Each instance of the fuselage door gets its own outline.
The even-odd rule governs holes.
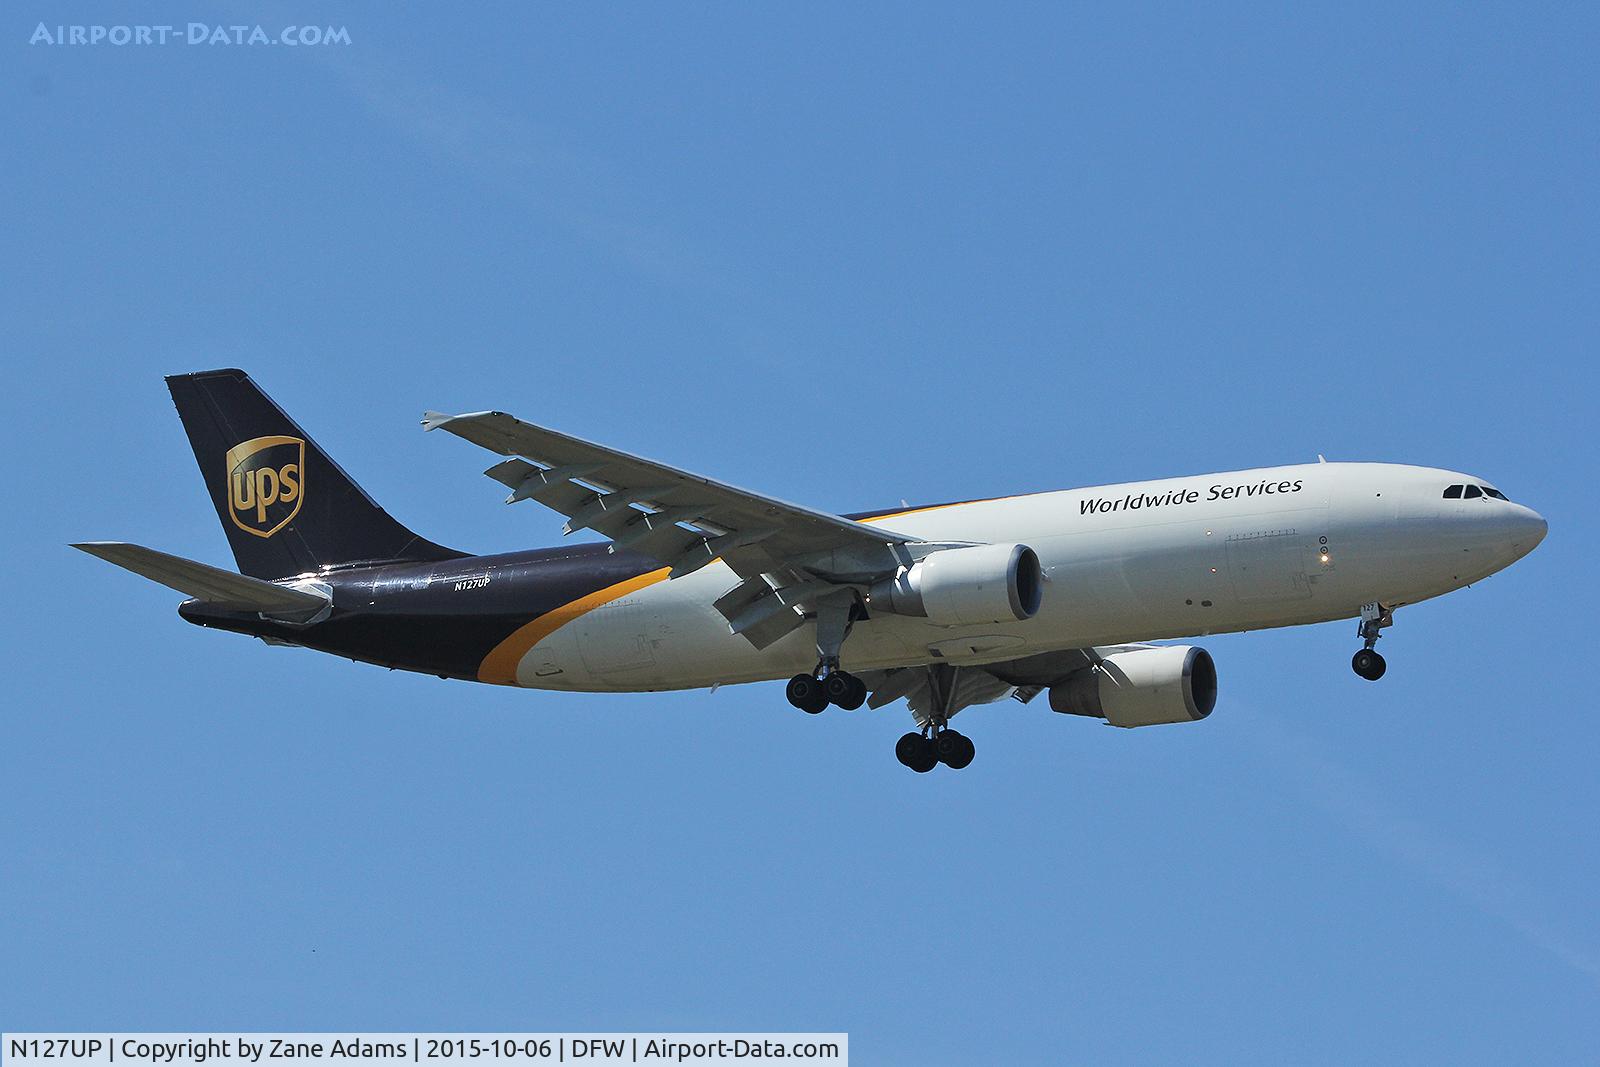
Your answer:
[[[1229,535],[1226,544],[1229,571],[1236,597],[1242,603],[1257,603],[1306,599],[1312,595],[1306,569],[1307,548],[1304,538],[1294,529],[1277,529]]]
[[[580,655],[587,669],[597,675],[642,670],[655,666],[654,650],[647,629],[653,619],[645,608],[624,599],[603,606],[584,615],[579,622],[578,642]]]

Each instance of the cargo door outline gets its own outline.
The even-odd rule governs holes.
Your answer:
[[[608,674],[641,670],[655,666],[654,647],[646,632],[653,615],[642,606],[623,599],[603,606],[585,615],[580,623],[578,637],[579,654],[586,668],[594,674]]]
[[[1266,603],[1308,599],[1312,594],[1307,574],[1307,545],[1296,529],[1278,529],[1229,535],[1226,543],[1228,570],[1236,598],[1242,603]]]

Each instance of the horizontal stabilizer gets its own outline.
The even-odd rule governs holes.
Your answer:
[[[316,613],[330,604],[327,596],[246,576],[133,544],[116,542],[88,542],[71,546],[197,599],[231,609],[277,615],[303,615]]]

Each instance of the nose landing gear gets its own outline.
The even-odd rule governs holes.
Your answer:
[[[1381,634],[1381,630],[1393,624],[1393,611],[1375,601],[1362,605],[1361,620],[1358,635],[1364,640],[1364,647],[1352,657],[1352,668],[1357,675],[1369,681],[1376,681],[1386,673],[1386,660],[1374,647]]]

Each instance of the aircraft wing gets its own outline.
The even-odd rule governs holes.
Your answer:
[[[716,602],[732,628],[761,649],[797,626],[817,599],[839,591],[845,583],[872,581],[911,559],[901,547],[913,540],[881,528],[741,489],[696,474],[528,423],[500,411],[453,415],[430,412],[423,417],[424,429],[442,429],[509,458],[484,472],[510,489],[508,504],[531,498],[568,517],[564,533],[589,528],[612,540],[612,550],[628,549],[659,560],[670,569],[670,579],[687,575],[720,558],[744,581]]]
[[[919,728],[937,717],[934,713],[943,705],[945,719],[972,705],[996,702],[1009,696],[1025,704],[1050,686],[1112,654],[1154,645],[1116,645],[1062,650],[974,666],[939,664],[862,672],[860,676],[872,692],[866,705],[874,710],[904,698]]]
[[[919,728],[936,719],[941,708],[946,720],[966,707],[999,701],[1018,692],[1016,688],[979,667],[959,667],[947,664],[932,664],[925,666],[899,668],[882,673],[881,681],[872,671],[862,677],[872,691],[867,706],[875,710],[904,697]]]

